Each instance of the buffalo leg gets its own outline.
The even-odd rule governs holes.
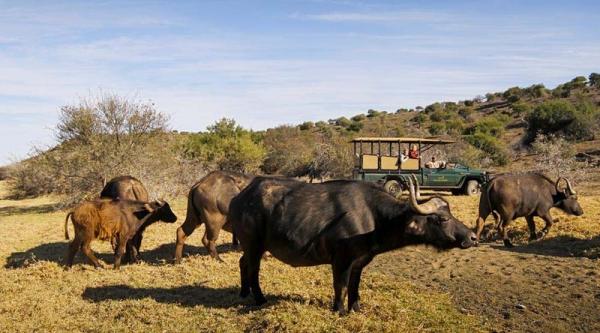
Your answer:
[[[235,233],[232,232],[232,246],[237,249],[239,245],[239,242],[235,234]]]
[[[129,261],[132,263],[137,263],[139,260],[139,255],[143,238],[143,234],[141,233],[136,233],[132,240],[132,246],[130,250],[130,256]]]
[[[530,234],[529,240],[530,242],[535,240],[538,238],[536,232],[536,227],[535,222],[533,216],[526,216],[526,220],[528,225],[528,227]]]
[[[549,212],[548,212],[540,217],[545,221],[545,225],[541,232],[540,239],[544,238],[549,231],[553,224],[553,219]]]
[[[365,257],[367,258],[357,260],[353,263],[350,275],[348,289],[348,312],[353,311],[357,312],[360,311],[360,307],[359,300],[360,300],[359,293],[359,287],[362,271],[365,266],[372,260],[372,257]]]
[[[71,267],[73,263],[74,258],[79,249],[81,245],[81,241],[76,235],[72,242],[69,245],[68,252],[66,260],[66,266]]]
[[[131,241],[127,243],[125,255],[127,262],[132,263],[137,263],[139,260],[139,252],[136,248],[132,241]],[[115,251],[116,255],[117,251]]]
[[[177,230],[176,237],[175,263],[178,264],[182,261],[183,248],[186,240],[193,232],[197,228],[198,224],[190,220],[186,220]]]
[[[487,216],[486,217],[480,216],[477,218],[476,225],[476,242],[479,242],[481,234],[484,228],[485,220]]]
[[[84,241],[82,245],[81,246],[82,251],[94,266],[96,268],[100,268],[102,267],[99,261],[96,257],[91,249],[90,245],[91,241]]]
[[[514,246],[511,242],[508,235],[508,228],[507,228],[511,221],[512,220],[506,220],[502,219],[499,224],[499,232],[502,236],[504,245],[505,247],[510,248],[514,247]]]
[[[211,257],[219,261],[223,261],[219,256],[216,247],[216,242],[218,238],[220,231],[220,227],[214,227],[207,223],[205,223],[206,229],[205,234],[203,238],[203,243],[207,248]]]
[[[248,274],[248,269],[246,257],[247,256],[243,255],[242,256],[239,261],[240,272],[241,282],[241,286],[240,297],[244,298],[248,296],[250,293],[250,278]]]
[[[119,269],[121,264],[122,258],[126,251],[127,244],[128,244],[127,240],[123,237],[119,237],[119,244],[115,258],[114,265],[114,269]]]
[[[255,300],[256,305],[261,305],[266,303],[266,299],[263,294],[260,285],[259,280],[260,264],[264,251],[252,251],[247,258],[247,271],[249,279],[251,289]]]
[[[347,314],[344,308],[344,301],[348,293],[348,286],[350,278],[351,272],[351,264],[347,263],[346,260],[336,260],[332,266],[333,272],[334,295],[333,310],[334,312],[338,312],[341,315]]]

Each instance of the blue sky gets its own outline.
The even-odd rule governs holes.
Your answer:
[[[32,144],[50,145],[54,141],[52,130],[60,107],[102,90],[156,103],[160,110],[170,115],[172,128],[197,132],[221,117],[235,118],[242,126],[256,129],[364,113],[370,108],[393,111],[401,107],[424,106],[436,101],[461,100],[491,91],[501,91],[513,85],[526,86],[540,82],[551,88],[576,76],[600,71],[600,1],[306,1],[155,1],[37,2],[0,0],[0,165],[25,156]]]

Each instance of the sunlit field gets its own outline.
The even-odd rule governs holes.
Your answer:
[[[63,235],[65,211],[51,212],[55,199],[50,197],[22,201],[0,200],[0,263],[0,325],[3,331],[245,331],[405,331],[466,332],[549,327],[555,331],[584,330],[599,330],[600,311],[598,250],[600,246],[600,196],[582,196],[580,200],[585,211],[584,217],[568,217],[553,210],[559,221],[544,241],[527,245],[526,221],[518,219],[512,229],[516,248],[507,252],[499,243],[485,244],[477,248],[440,253],[423,247],[405,249],[379,256],[365,270],[361,285],[362,312],[341,317],[330,311],[333,290],[330,267],[292,268],[269,256],[263,262],[260,281],[269,303],[255,308],[251,298],[240,300],[238,260],[241,254],[229,246],[231,235],[225,232],[221,234],[218,247],[223,263],[211,259],[201,245],[202,227],[189,238],[184,251],[186,256],[181,265],[172,265],[176,229],[185,217],[185,197],[171,202],[179,220],[174,224],[155,224],[147,230],[142,247],[143,264],[125,265],[118,271],[112,269],[113,258],[110,243],[95,242],[91,246],[105,264],[105,269],[95,270],[79,252],[72,270],[65,270],[61,264],[68,245]],[[476,218],[478,198],[448,196],[454,215],[471,226]],[[521,279],[512,282],[532,290],[531,298],[523,292],[514,300],[502,293],[510,293],[511,278]],[[564,320],[535,310],[551,309],[553,305],[563,310]],[[518,271],[511,277],[506,275],[504,262]],[[555,293],[564,293],[569,302],[559,299],[551,300]],[[532,281],[550,280],[549,285],[531,286]],[[565,282],[563,289],[553,287],[552,281]],[[565,275],[555,276],[560,267],[566,268]],[[516,303],[523,303],[526,309],[516,308]]]

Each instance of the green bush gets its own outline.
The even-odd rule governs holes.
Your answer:
[[[340,117],[335,120],[336,125],[346,128],[351,125],[352,122],[347,118],[345,117]]]
[[[207,128],[207,132],[195,134],[191,136],[187,145],[188,156],[196,159],[204,163],[207,168],[217,168],[223,170],[228,170],[242,172],[253,173],[258,171],[266,154],[266,150],[264,147],[260,136],[237,125],[233,119],[228,119],[224,118]]]
[[[544,135],[555,134],[563,135],[567,140],[590,140],[595,138],[595,133],[598,129],[600,120],[600,111],[592,101],[586,100],[579,102],[576,106],[567,100],[556,100],[542,103],[531,112],[527,118],[528,123],[527,138],[526,142],[531,142],[536,136],[540,134]]]
[[[521,116],[526,115],[530,113],[532,109],[532,107],[529,103],[522,101],[521,102],[515,103],[511,105],[512,110],[515,115]]]
[[[473,109],[469,107],[462,107],[464,108],[460,108],[458,112],[459,116],[466,120],[467,119],[474,113]]]
[[[377,117],[386,114],[386,112],[384,111],[378,111],[373,109],[369,109],[367,113],[367,117],[371,118],[373,117]]]
[[[348,131],[359,132],[363,127],[363,123],[355,121],[353,121],[347,128]]]
[[[465,140],[475,147],[481,150],[485,153],[493,160],[495,164],[500,165],[505,165],[509,162],[508,156],[505,145],[497,138],[489,134],[484,133],[480,132],[475,133],[470,135],[465,136]]]
[[[589,76],[589,84],[590,86],[600,88],[600,74],[596,73],[591,73]]]
[[[436,103],[429,105],[425,107],[424,112],[428,114],[431,113],[438,111],[442,111],[443,110],[443,106],[439,103],[436,102]]]
[[[363,114],[358,114],[360,115],[356,115],[351,118],[351,120],[355,122],[359,122],[365,120],[367,117]]]
[[[446,130],[445,124],[441,122],[432,122],[429,128],[429,132],[433,135],[440,135],[445,134]]]
[[[313,122],[309,121],[305,122],[298,126],[300,130],[308,130],[314,127],[316,125]]]
[[[505,117],[499,116],[494,117],[490,117],[484,118],[480,120],[473,125],[465,129],[464,134],[467,135],[473,135],[479,133],[491,136],[497,138],[501,137],[504,131],[505,126],[507,121]]]

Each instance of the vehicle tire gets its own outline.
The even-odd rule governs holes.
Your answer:
[[[403,189],[401,184],[396,180],[388,180],[384,185],[384,190],[388,193],[390,194],[397,199],[399,199],[402,195]]]
[[[480,185],[478,181],[474,180],[469,180],[466,185],[465,188],[465,195],[471,196],[476,195],[480,193]]]

